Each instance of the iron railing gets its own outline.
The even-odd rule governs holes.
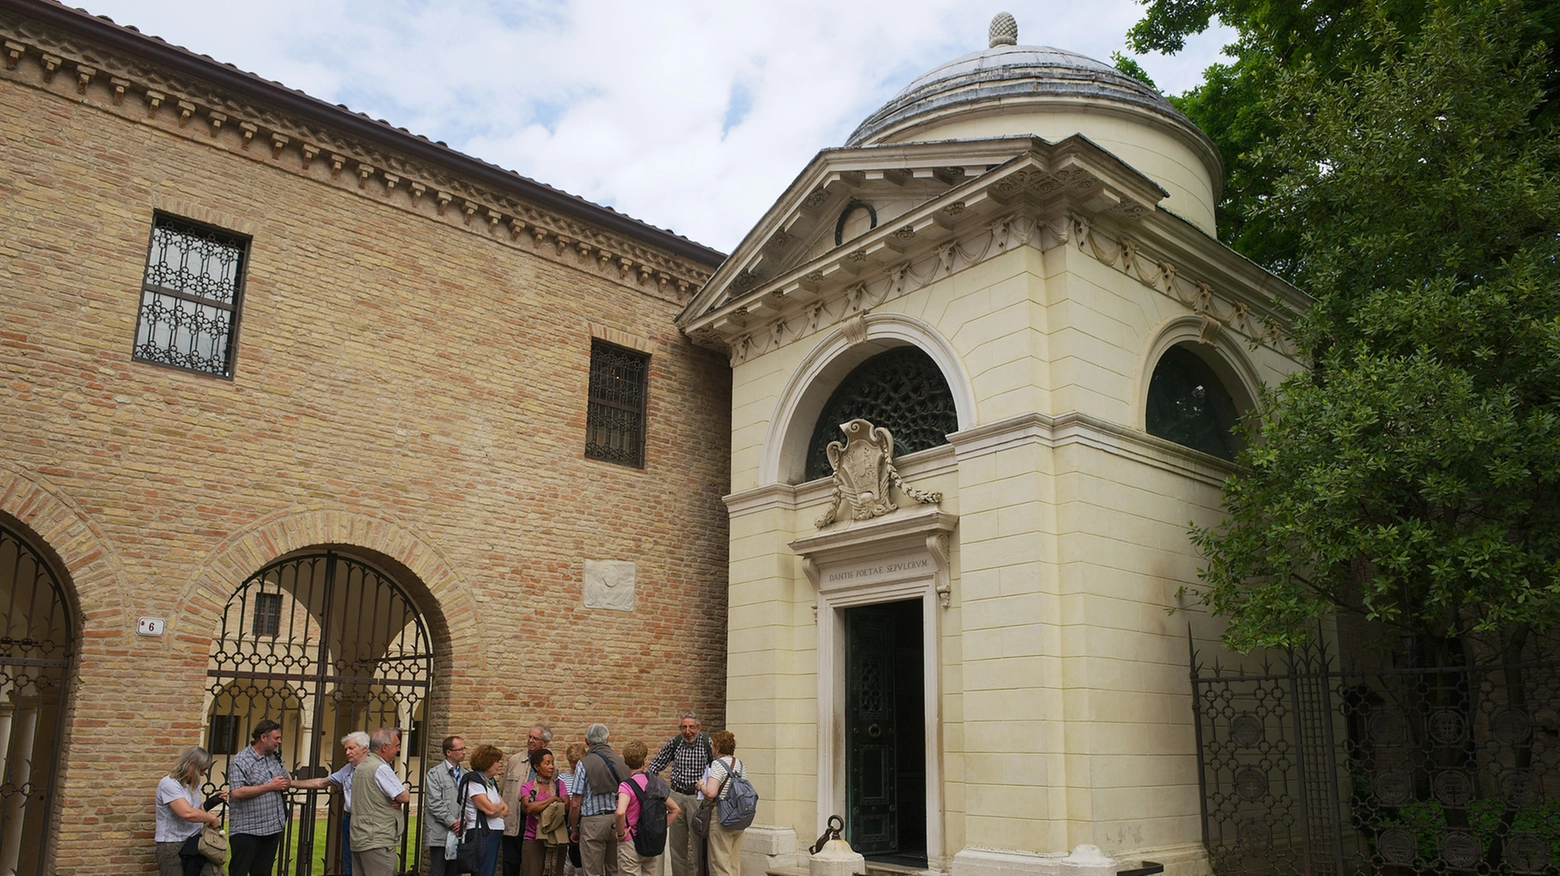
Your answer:
[[[1499,663],[1400,668],[1386,660],[1343,666],[1323,645],[1294,652],[1252,671],[1202,667],[1194,654],[1191,677],[1199,754],[1204,840],[1217,876],[1284,876],[1457,873],[1557,876],[1560,852],[1560,660],[1532,657]]]

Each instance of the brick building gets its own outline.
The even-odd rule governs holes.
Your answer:
[[[349,730],[395,724],[411,731],[402,765],[411,781],[446,732],[513,750],[538,718],[574,739],[592,719],[611,722],[616,739],[662,739],[685,708],[723,722],[730,370],[723,356],[692,345],[673,320],[722,259],[720,253],[397,129],[50,1],[0,0],[0,421],[0,592],[7,629],[0,633],[0,873],[118,874],[151,870],[152,788],[185,745],[204,744],[222,757],[242,746],[260,715],[283,721],[288,762],[304,771],[339,763],[338,737]],[[298,792],[297,812],[329,812],[325,798]],[[312,820],[293,827],[307,845]]]

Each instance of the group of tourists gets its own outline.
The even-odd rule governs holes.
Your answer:
[[[421,845],[428,855],[430,876],[472,872],[480,876],[512,876],[658,876],[663,849],[670,853],[671,876],[739,876],[743,828],[728,826],[710,812],[745,782],[731,732],[705,733],[695,714],[682,715],[678,731],[651,758],[648,744],[632,740],[616,751],[606,724],[591,723],[580,742],[567,744],[560,759],[551,748],[553,731],[541,723],[530,728],[523,751],[508,756],[492,744],[470,750],[462,736],[445,737],[442,761],[428,769],[422,790]],[[285,793],[291,789],[340,790],[343,801],[341,827],[342,869],[347,876],[391,876],[398,871],[397,851],[405,829],[409,791],[391,768],[402,747],[396,728],[351,733],[341,739],[347,764],[328,777],[291,779],[280,757],[281,727],[266,719],[255,726],[250,745],[230,759],[227,790],[200,802],[199,790],[213,759],[202,747],[188,748],[158,785],[156,797],[156,857],[161,876],[217,876],[222,872],[196,848],[203,826],[220,824],[214,806],[228,805],[229,876],[271,876],[286,819]]]

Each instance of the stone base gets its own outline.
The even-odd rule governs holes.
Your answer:
[[[975,848],[964,848],[954,855],[950,876],[1063,876],[1063,864],[1069,853],[1043,853]],[[1145,859],[1165,865],[1165,876],[1211,876],[1207,855],[1200,843],[1176,846],[1139,849],[1107,850],[1117,860],[1119,868],[1133,868]]]
[[[1059,876],[1061,860],[1067,853],[1038,853],[984,849],[967,847],[954,854],[950,876]]]
[[[746,829],[743,835],[743,847],[741,865],[742,876],[763,876],[774,871],[795,871],[806,872],[805,856],[799,854],[799,844],[795,831],[790,828],[768,825],[753,824]]]

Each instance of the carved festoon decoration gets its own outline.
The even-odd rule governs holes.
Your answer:
[[[874,426],[866,420],[857,418],[839,426],[846,437],[846,443],[832,442],[827,446],[827,456],[833,468],[833,490],[827,511],[816,522],[817,528],[822,529],[835,522],[841,501],[849,501],[852,520],[866,520],[885,515],[896,509],[898,505],[889,490],[896,489],[913,500],[922,504],[936,504],[942,499],[941,492],[922,492],[904,483],[893,464],[893,438],[888,429]]]

